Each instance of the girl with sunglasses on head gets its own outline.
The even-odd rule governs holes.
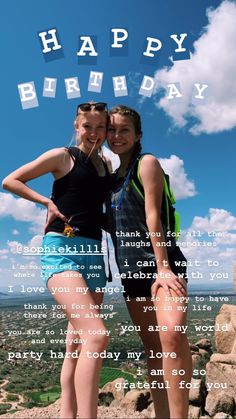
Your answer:
[[[107,139],[112,152],[118,154],[121,162],[116,181],[107,210],[111,236],[114,244],[117,264],[121,275],[127,307],[131,316],[133,323],[141,328],[139,334],[143,343],[147,357],[149,378],[156,418],[184,419],[188,417],[188,390],[180,388],[180,381],[191,382],[191,355],[186,335],[182,331],[186,323],[186,306],[187,296],[185,268],[176,266],[175,261],[186,261],[182,253],[173,240],[170,250],[166,245],[167,241],[165,228],[161,220],[161,211],[163,191],[163,173],[158,161],[152,154],[141,155],[141,139],[142,133],[140,116],[136,111],[121,104],[110,111]],[[144,191],[144,198],[140,196],[139,192],[132,181],[136,173],[139,160],[140,178]],[[156,373],[152,374],[157,370],[164,371],[164,375]],[[157,383],[156,387],[152,388],[151,382]],[[183,374],[179,374],[180,369]]]
[[[102,302],[103,294],[95,292],[96,287],[103,287],[106,283],[106,277],[101,246],[101,239],[102,207],[110,185],[110,178],[106,163],[98,152],[106,137],[108,116],[105,103],[92,103],[79,104],[74,124],[77,138],[77,143],[75,147],[53,149],[43,154],[33,161],[21,167],[12,173],[3,180],[3,187],[11,192],[31,201],[44,205],[47,209],[47,219],[42,246],[47,249],[42,257],[42,270],[46,284],[58,304],[62,306],[68,320],[67,337],[74,339],[73,343],[66,343],[66,352],[68,356],[64,358],[61,374],[61,418],[73,419],[77,416],[90,419],[97,417],[97,403],[99,374],[102,362],[101,358],[88,357],[88,353],[101,353],[108,345],[108,334],[104,323],[97,308]],[[54,181],[51,199],[44,196],[31,189],[26,182],[50,172],[54,177]],[[53,254],[54,249],[66,249],[61,253]],[[67,253],[67,247],[74,250]],[[52,253],[48,254],[48,248]]]

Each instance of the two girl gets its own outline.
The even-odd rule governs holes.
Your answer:
[[[46,255],[42,257],[45,279],[49,290],[57,286],[66,291],[54,294],[57,303],[66,307],[65,312],[68,319],[68,334],[74,333],[77,339],[82,330],[82,337],[88,343],[80,345],[74,343],[66,346],[66,352],[78,352],[78,358],[65,358],[61,373],[62,398],[61,409],[61,418],[75,419],[77,414],[82,418],[96,418],[99,373],[101,368],[101,359],[87,358],[87,352],[102,352],[108,345],[108,333],[101,318],[87,319],[86,314],[99,312],[93,306],[102,302],[102,294],[94,292],[95,288],[105,286],[106,279],[101,249],[102,206],[110,188],[110,179],[106,163],[97,152],[107,136],[111,151],[119,155],[121,163],[107,210],[119,270],[122,274],[127,306],[133,322],[141,328],[140,335],[146,351],[150,384],[153,380],[152,370],[163,370],[165,375],[155,375],[154,379],[160,384],[157,389],[152,389],[156,418],[188,418],[188,389],[180,389],[180,381],[190,382],[191,378],[191,356],[187,339],[181,328],[186,324],[186,304],[177,302],[179,297],[187,297],[186,280],[175,265],[175,260],[184,260],[182,253],[174,244],[167,254],[165,229],[161,221],[161,208],[163,189],[163,173],[157,159],[151,155],[141,156],[141,139],[142,133],[140,115],[132,109],[121,105],[111,109],[107,131],[108,116],[105,103],[87,103],[78,106],[75,124],[78,140],[78,145],[69,149],[61,148],[48,151],[34,161],[22,167],[11,174],[3,181],[3,187],[25,198],[43,205],[48,209],[48,215],[43,245],[50,247],[77,246],[79,254],[82,245],[94,247],[94,255],[78,254]],[[26,182],[49,172],[53,173],[54,179],[52,199],[42,196],[27,186]],[[139,158],[140,180],[143,185],[145,199],[141,198],[131,182],[137,160]],[[175,353],[175,357],[160,358],[150,357],[150,351],[156,352]],[[100,278],[93,280],[89,279],[93,266],[100,264]],[[136,247],[127,246],[133,231],[136,231]],[[159,332],[150,332],[150,325],[154,329],[159,326]],[[176,370],[184,370],[184,375],[174,374]],[[128,269],[134,277],[125,278]],[[145,301],[139,302],[137,297],[145,297]],[[146,268],[140,269],[142,265],[147,266],[147,261],[151,263]],[[146,306],[153,307],[153,310],[145,310]],[[79,293],[79,289],[89,291]],[[82,272],[78,266],[84,266]]]

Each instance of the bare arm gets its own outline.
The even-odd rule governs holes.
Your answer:
[[[40,194],[29,187],[26,183],[31,180],[51,172],[56,177],[60,177],[65,169],[66,161],[66,150],[62,148],[58,148],[49,151],[43,154],[33,161],[19,168],[7,176],[2,183],[2,187],[7,190],[26,199],[43,205],[48,208],[48,220],[47,225],[58,217],[66,221],[66,217],[62,214],[61,214],[52,200]]]
[[[171,270],[169,264],[166,246],[162,245],[165,241],[161,219],[161,211],[163,188],[163,173],[160,165],[157,159],[154,156],[148,155],[143,157],[140,167],[140,175],[143,183],[145,194],[145,205],[146,221],[149,232],[159,234],[151,236],[151,240],[156,259],[158,271],[158,279],[153,286],[153,290],[154,294],[161,285],[170,296],[170,292],[169,288],[171,288],[181,295],[184,293],[181,292],[184,282],[179,281],[176,276]]]

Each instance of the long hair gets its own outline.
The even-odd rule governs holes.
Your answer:
[[[128,117],[132,123],[134,127],[136,135],[139,136],[139,140],[136,141],[128,166],[127,171],[128,172],[135,162],[137,158],[140,154],[142,150],[141,139],[142,135],[142,131],[141,118],[138,112],[135,110],[131,108],[124,105],[119,105],[114,107],[113,107],[109,113],[109,117],[110,117],[115,114],[117,114]]]

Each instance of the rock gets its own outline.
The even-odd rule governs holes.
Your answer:
[[[235,305],[227,304],[223,304],[220,310],[219,315],[222,314],[227,316],[227,315],[229,316],[233,326],[236,331],[236,307]]]
[[[192,364],[193,368],[195,368],[199,361],[199,359],[200,361],[202,357],[201,354],[196,353],[192,355]]]
[[[121,400],[124,398],[125,394],[124,388],[123,384],[125,383],[125,379],[123,378],[117,378],[117,379],[104,385],[101,391],[103,393],[112,393],[115,399],[117,400]],[[115,387],[116,386],[116,382],[120,384],[121,390],[120,390]]]
[[[218,413],[223,412],[229,414],[233,413],[234,405],[234,397],[228,394],[223,391],[218,391],[220,392],[215,392],[207,394],[205,409],[207,413],[211,416],[213,416]]]
[[[148,407],[146,410],[147,410],[147,418],[154,419],[156,419],[155,410],[154,411],[154,406],[153,401]]]
[[[211,349],[205,350],[207,349],[199,349],[199,353],[203,356],[208,358],[212,355],[212,351]]]
[[[216,362],[223,363],[227,364],[236,365],[236,354],[220,354],[216,353],[212,355],[210,359],[211,362]]]
[[[126,393],[125,397],[121,401],[119,405],[125,409],[129,409],[133,411],[138,411],[140,412],[148,407],[151,402],[151,395],[150,391],[144,390],[145,391],[140,391],[136,389],[134,389]]]
[[[188,418],[189,419],[198,419],[200,416],[201,412],[201,408],[198,406],[189,405]]]
[[[235,338],[234,344],[232,348],[232,349],[231,353],[234,354],[236,354],[236,340]]]
[[[223,354],[236,353],[236,307],[232,305],[227,304],[223,304],[221,308],[219,313],[216,318],[216,325],[219,330],[215,330],[215,340],[217,352]],[[227,328],[227,330],[224,329]]]
[[[60,406],[60,400],[57,400],[56,402],[44,408],[41,408],[35,407],[31,409],[27,409],[21,410],[15,413],[9,413],[2,415],[1,414],[1,419],[30,419],[30,418],[35,419],[47,418],[47,419],[60,417],[59,416]]]
[[[156,418],[155,415],[152,417],[150,415],[147,409],[145,409],[141,412],[142,414],[147,419],[147,418],[150,419],[155,419]]]
[[[21,411],[14,413],[10,413],[1,415],[1,419],[55,419],[60,417],[59,413],[60,405],[60,401],[58,401],[46,408],[39,408],[25,409]],[[145,419],[149,418],[147,411],[143,412],[133,412],[129,410],[125,411],[120,408],[121,407],[116,408],[106,407],[102,406],[98,408],[98,419],[128,418],[129,419]]]
[[[200,339],[198,342],[197,341],[195,345],[202,349],[206,349],[204,350],[210,349],[212,345],[210,340],[206,338],[202,338],[204,339]]]
[[[195,351],[191,351],[191,356],[195,355],[200,356],[198,355],[202,356],[201,355],[198,350],[198,352]]]
[[[194,404],[201,405],[203,401],[204,397],[203,388],[203,383],[201,379],[196,379],[192,378],[191,382],[192,386],[190,389],[189,396],[189,401]]]
[[[211,392],[215,392],[224,389],[224,391],[236,398],[236,379],[235,381],[236,373],[236,356],[231,354],[227,355],[219,354],[213,354],[206,366],[206,384],[207,390]]]
[[[198,346],[194,344],[190,344],[189,347],[190,345],[190,350],[194,352],[199,352],[199,347]]]
[[[115,408],[116,408],[120,406],[120,400],[115,399],[111,402],[110,407]]]
[[[154,404],[155,403],[151,402],[147,409],[148,412],[154,411]]]
[[[114,408],[106,407],[99,407],[98,410],[98,419],[109,419],[118,418],[139,419],[137,418],[147,419],[148,417],[145,413],[141,412],[133,412],[130,410],[125,411],[119,407],[115,409]],[[47,419],[49,418],[44,418]]]
[[[233,419],[232,416],[227,414],[223,412],[221,412],[217,413],[214,417],[214,419]]]

